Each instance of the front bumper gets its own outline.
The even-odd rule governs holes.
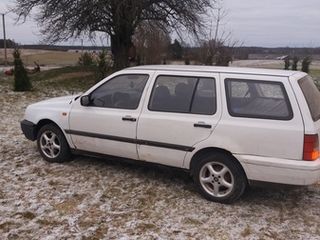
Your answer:
[[[35,141],[37,137],[37,128],[36,128],[37,126],[33,123],[27,120],[22,120],[24,121],[20,121],[22,122],[20,123],[23,134],[27,137],[26,138],[32,141]]]

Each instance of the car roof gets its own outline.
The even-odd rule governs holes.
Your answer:
[[[129,70],[142,70],[165,71],[173,71],[196,72],[204,72],[225,73],[244,74],[267,75],[273,76],[290,77],[300,72],[294,71],[269,69],[255,68],[250,68],[228,67],[205,66],[195,65],[142,65],[144,66],[139,66],[127,68]]]

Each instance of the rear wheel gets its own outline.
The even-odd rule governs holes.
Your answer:
[[[49,124],[42,127],[41,128],[38,133],[37,138],[37,143],[38,149],[40,153],[45,160],[49,162],[57,162],[59,163],[67,161],[71,159],[71,154],[69,146],[61,130],[54,124]]]
[[[222,153],[213,153],[204,157],[203,157],[198,160],[194,170],[194,180],[201,194],[208,200],[223,203],[230,203],[235,201],[240,198],[244,191],[247,185],[247,180],[244,172],[240,164],[232,157]]]

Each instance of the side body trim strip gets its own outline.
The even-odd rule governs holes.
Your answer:
[[[168,143],[158,142],[146,140],[135,139],[122,137],[109,135],[100,134],[96,133],[92,133],[74,130],[66,130],[64,131],[68,134],[82,136],[96,138],[109,140],[123,142],[141,145],[151,146],[165,148],[178,150],[183,151],[192,152],[194,149],[194,147],[172,144]]]

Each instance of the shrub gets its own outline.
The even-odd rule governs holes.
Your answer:
[[[306,73],[309,73],[310,71],[310,66],[312,62],[312,60],[310,56],[308,56],[304,58],[302,62],[302,71]]]
[[[83,52],[79,58],[78,64],[81,66],[88,67],[88,66],[92,66],[94,64],[93,57],[90,53],[86,52],[84,52],[84,54]]]
[[[20,52],[19,49],[15,49],[13,53],[14,61],[14,91],[30,91],[32,87],[30,80],[27,74],[27,72],[24,66],[20,56]]]

